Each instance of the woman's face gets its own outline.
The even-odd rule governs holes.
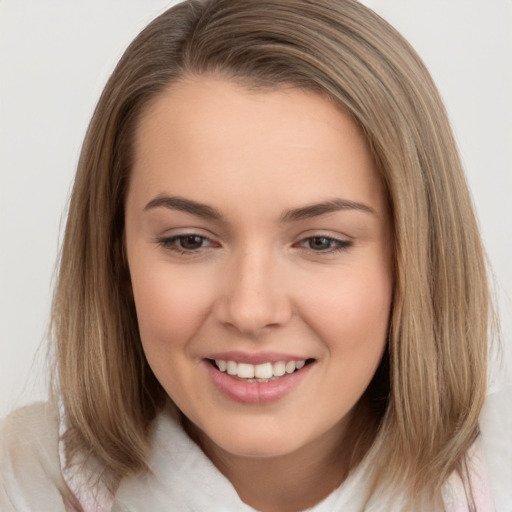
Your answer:
[[[176,84],[153,103],[138,126],[134,164],[126,204],[126,247],[142,344],[149,364],[167,393],[212,447],[237,456],[266,457],[289,454],[305,447],[326,446],[343,435],[350,413],[374,375],[385,347],[392,292],[391,231],[385,194],[365,138],[351,118],[321,96],[292,88],[252,92],[227,81],[202,77]]]

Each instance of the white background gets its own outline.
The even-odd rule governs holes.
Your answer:
[[[126,46],[145,25],[173,2],[157,0],[0,0],[0,418],[13,407],[45,397],[44,374],[45,338],[59,238],[65,218],[65,210],[82,139],[96,101],[107,78]],[[365,0],[365,4],[375,9],[406,36],[426,62],[445,100],[465,165],[477,210],[484,239],[495,274],[503,327],[502,341],[507,350],[504,358],[510,358],[512,301],[512,2],[508,0]],[[506,378],[503,372],[492,379],[495,387]]]

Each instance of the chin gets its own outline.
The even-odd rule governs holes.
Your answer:
[[[257,458],[259,459],[281,457],[291,453],[297,450],[297,446],[284,445],[282,442],[273,442],[266,438],[256,439],[255,438],[245,440],[241,439],[234,442],[231,440],[225,442],[215,443],[219,448],[233,456],[244,458]]]
[[[270,458],[284,456],[298,450],[308,442],[304,435],[294,435],[289,429],[279,428],[272,429],[265,427],[263,422],[258,422],[256,418],[249,427],[228,428],[224,425],[216,432],[210,430],[209,432],[202,431],[200,435],[200,444],[207,454],[210,449],[217,450],[219,449],[233,456],[245,458]]]

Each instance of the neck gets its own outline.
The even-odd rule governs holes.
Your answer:
[[[229,479],[242,501],[261,512],[294,512],[312,507],[326,497],[343,482],[349,472],[348,457],[344,448],[345,442],[340,441],[340,425],[327,432],[320,438],[292,453],[275,457],[262,458],[238,456],[227,452],[215,444],[202,432],[188,424],[189,433],[219,470]]]

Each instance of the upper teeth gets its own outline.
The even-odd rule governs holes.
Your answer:
[[[230,375],[237,376],[241,378],[251,379],[255,378],[260,379],[269,379],[273,377],[278,377],[282,376],[286,373],[290,374],[297,370],[302,368],[305,364],[305,360],[289,361],[280,361],[273,363],[268,362],[256,365],[245,363],[238,363],[234,361],[219,360],[215,360],[215,363],[220,371],[226,372]]]

